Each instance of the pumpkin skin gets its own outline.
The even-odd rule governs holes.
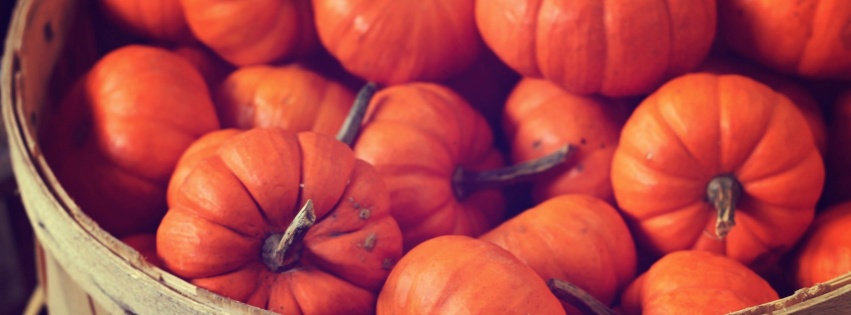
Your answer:
[[[848,30],[848,26],[851,21],[851,2],[840,0],[785,1],[779,2],[768,0],[728,0],[719,2],[718,10],[719,26],[719,39],[732,50],[755,61],[778,71],[813,78],[851,78],[851,34]]]
[[[572,1],[537,0],[500,0],[496,1],[476,1],[476,21],[485,43],[508,65],[525,77],[543,78],[554,82],[568,91],[579,94],[602,94],[608,96],[633,96],[648,93],[670,78],[684,73],[696,67],[707,55],[715,35],[716,21],[716,0],[687,1],[651,0],[606,2],[594,0]]]
[[[613,303],[615,297],[635,276],[637,261],[635,247],[630,231],[617,210],[603,200],[587,195],[574,194],[559,196],[542,202],[510,219],[478,238],[489,241],[507,250],[534,270],[544,281],[553,278],[564,280],[582,288],[603,303],[609,305]]]
[[[105,230],[117,237],[142,232],[153,232],[166,210],[166,187],[176,164],[184,150],[201,135],[219,128],[219,123],[206,85],[202,77],[190,63],[175,54],[164,49],[138,45],[130,45],[113,51],[101,58],[64,99],[52,123],[46,124],[48,129],[40,135],[46,158],[59,181],[78,206]]]
[[[732,56],[725,56],[724,58],[716,57],[711,57],[697,68],[695,72],[709,72],[717,74],[739,74],[753,79],[765,84],[790,99],[802,112],[813,134],[814,141],[821,154],[825,154],[827,147],[827,128],[821,107],[810,91],[803,86],[795,82],[793,78],[779,74]]]
[[[194,38],[187,24],[182,5],[179,1],[169,0],[97,0],[99,7],[110,21],[126,31],[138,36],[163,42],[192,42]]]
[[[799,288],[810,287],[820,283],[826,282],[851,271],[851,235],[847,233],[849,224],[851,224],[851,202],[843,202],[830,207],[817,215],[809,230],[792,255],[792,271],[795,285]]]
[[[404,255],[391,272],[378,298],[376,314],[565,314],[558,299],[550,292],[544,281],[539,278],[535,272],[507,251],[489,242],[458,235],[443,235],[423,242]]]
[[[430,83],[410,83],[386,88],[378,92],[371,101],[354,147],[355,156],[374,165],[384,180],[390,193],[391,213],[402,230],[405,250],[409,249],[423,241],[439,235],[457,234],[475,237],[487,231],[503,220],[505,209],[505,199],[498,189],[476,190],[460,200],[454,194],[453,177],[459,168],[475,171],[500,168],[503,164],[503,158],[493,145],[493,136],[484,118],[474,110],[458,95],[446,87]]]
[[[687,250],[670,253],[653,264],[648,270],[629,285],[622,295],[621,304],[624,315],[655,314],[724,314],[757,305],[773,301],[779,298],[777,293],[765,280],[742,264],[727,257],[704,251]]]
[[[273,66],[259,65],[242,67],[229,75],[221,84],[216,94],[216,105],[223,127],[230,128],[248,129],[254,127],[279,127],[292,132],[311,131],[334,136],[342,125],[356,95],[346,87],[309,70],[295,65],[285,66]]]
[[[515,163],[539,158],[553,152],[566,143],[576,146],[577,150],[571,160],[554,172],[549,173],[533,184],[533,202],[538,203],[558,195],[578,193],[591,195],[609,201],[613,201],[610,172],[612,157],[619,141],[620,131],[628,115],[630,106],[626,102],[601,97],[583,96],[567,92],[551,82],[540,79],[523,78],[515,87],[507,99],[503,119],[503,129],[511,149],[511,158]]]
[[[753,80],[742,76],[696,73],[682,76],[667,83],[641,103],[626,123],[612,164],[612,178],[615,197],[638,242],[657,255],[685,249],[701,249],[725,254],[755,269],[776,265],[778,256],[788,251],[803,234],[813,218],[815,204],[821,193],[825,172],[821,157],[814,144],[805,119],[788,98]],[[724,224],[717,219],[716,211],[707,194],[710,184],[726,177],[741,186],[738,203],[734,205],[736,224],[725,237],[716,224]]]
[[[470,67],[479,55],[482,45],[474,20],[474,0],[438,0],[432,1],[398,0],[313,0],[318,36],[322,44],[348,71],[369,81],[390,85],[419,81],[441,81]]]
[[[183,6],[188,25],[196,37],[225,60],[237,66],[264,64],[306,54],[316,48],[317,42],[311,7],[309,0],[290,0],[286,1],[274,0],[248,1],[222,0],[179,0]]]
[[[186,151],[169,186],[169,209],[157,232],[157,250],[167,269],[194,284],[232,299],[277,312],[290,314],[367,314],[374,312],[376,296],[392,266],[402,255],[400,230],[388,211],[389,201],[384,184],[372,166],[355,158],[347,146],[331,137],[312,132],[292,133],[279,128],[269,127],[241,131],[227,129],[207,134]],[[293,219],[295,212],[310,199],[315,206],[316,223],[306,232],[293,264],[275,272],[262,260],[269,236],[282,233]]]

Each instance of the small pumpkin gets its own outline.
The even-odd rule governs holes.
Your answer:
[[[147,231],[153,232],[166,210],[166,192],[167,184],[183,151],[201,135],[219,128],[219,123],[204,79],[188,61],[165,49],[139,45],[129,45],[111,52],[100,59],[64,98],[53,121],[42,125],[45,129],[39,136],[47,161],[62,186],[79,207],[105,230],[118,237]]]
[[[179,1],[169,0],[97,0],[97,5],[103,12],[107,19],[120,28],[130,33],[144,38],[162,42],[174,42],[185,43],[195,41],[186,21],[183,7]]]
[[[401,0],[313,0],[318,36],[323,46],[350,72],[367,80],[387,85],[392,85],[416,81],[442,81],[469,68],[479,56],[482,46],[474,20],[474,0],[439,0],[431,1]]]
[[[394,263],[403,255],[400,229],[389,213],[389,199],[384,183],[371,165],[357,159],[346,145],[329,136],[312,132],[293,133],[273,127],[246,130],[225,129],[207,134],[187,149],[169,186],[169,209],[157,232],[157,251],[168,270],[198,286],[232,299],[284,314],[368,314],[374,312],[376,296]]]
[[[791,272],[794,277],[794,283],[798,288],[809,287],[828,281],[851,271],[851,238],[848,232],[848,227],[851,222],[851,202],[846,201],[832,206],[819,213],[807,233],[791,256],[792,262]]]
[[[706,73],[692,73],[671,80],[642,102],[625,124],[613,161],[612,178],[615,197],[638,242],[657,255],[685,249],[699,249],[723,253],[757,270],[776,264],[779,256],[789,251],[804,233],[814,217],[815,205],[822,191],[825,168],[806,121],[801,113],[789,99],[757,81],[738,75],[718,75]]]
[[[628,115],[630,106],[627,102],[596,96],[583,96],[568,92],[551,82],[541,79],[524,78],[513,89],[506,102],[503,118],[503,129],[510,147],[512,161],[521,162],[539,158],[551,153],[566,143],[572,144],[576,150],[575,156],[567,163],[533,183],[533,200],[537,203],[562,194],[587,194],[609,201],[613,201],[610,172],[612,158],[620,136],[620,131]]]
[[[229,75],[221,84],[215,94],[216,105],[223,127],[244,129],[275,126],[292,132],[313,131],[332,136],[339,130],[355,98],[354,93],[341,84],[305,68],[296,65],[280,66],[257,65],[242,67]]]
[[[536,205],[499,225],[478,238],[493,243],[505,249],[530,267],[544,280],[555,278],[568,282],[583,289],[604,304],[610,305],[618,294],[634,278],[637,266],[635,246],[629,229],[618,211],[603,200],[587,195],[574,194],[554,197]],[[566,308],[569,314],[571,309]]]
[[[430,83],[410,83],[388,87],[377,92],[370,104],[353,148],[355,156],[374,165],[384,180],[390,193],[391,211],[403,232],[405,249],[409,249],[423,241],[439,235],[454,234],[477,236],[485,232],[503,220],[505,208],[504,196],[497,189],[488,189],[470,192],[465,196],[459,198],[453,178],[460,170],[479,171],[503,167],[503,158],[493,145],[493,135],[484,118],[456,93],[442,85]]]
[[[727,0],[718,2],[719,39],[732,50],[748,58],[768,67],[784,73],[789,73],[811,78],[851,78],[851,33],[848,26],[851,21],[851,2],[840,0],[791,1],[754,0]]]
[[[530,268],[507,251],[489,242],[459,235],[444,235],[425,241],[412,249],[402,257],[391,272],[378,298],[376,314],[565,314],[559,301],[550,291],[544,281]]]
[[[779,298],[777,293],[764,279],[742,264],[725,256],[698,250],[684,250],[670,253],[660,259],[630,284],[621,297],[621,305],[624,315],[655,314],[724,314],[776,300]]]
[[[508,65],[525,77],[548,79],[571,92],[581,94],[602,94],[608,96],[633,96],[647,94],[670,78],[684,73],[696,67],[707,55],[715,35],[716,21],[716,0],[689,1],[648,0],[610,1],[497,0],[499,1],[476,1],[476,21],[485,43]]]
[[[307,54],[316,48],[317,42],[310,0],[292,0],[288,1],[272,0],[249,1],[207,0],[180,0],[190,29],[199,40],[214,51],[225,60],[237,66],[255,65],[290,59]]]

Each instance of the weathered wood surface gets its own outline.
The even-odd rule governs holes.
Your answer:
[[[271,314],[270,312],[229,300],[203,290],[145,262],[137,253],[101,229],[81,212],[58,183],[43,158],[36,142],[37,124],[46,113],[45,102],[50,92],[48,83],[66,38],[65,32],[73,21],[73,13],[81,4],[75,0],[23,0],[18,3],[6,42],[0,77],[3,121],[6,127],[14,171],[28,216],[44,252],[43,259],[39,259],[40,281],[44,286],[42,293],[51,314]],[[790,314],[803,315],[851,313],[851,273],[823,284],[800,290],[793,295],[773,302],[732,313],[737,315],[764,314]]]

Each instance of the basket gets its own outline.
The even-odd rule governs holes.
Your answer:
[[[36,141],[38,123],[51,113],[50,99],[52,91],[49,84],[57,66],[70,60],[64,49],[66,40],[75,32],[69,32],[81,19],[74,19],[88,1],[82,0],[20,0],[15,9],[2,61],[2,110],[14,172],[29,220],[42,250],[38,251],[39,288],[33,297],[42,299],[51,314],[273,314],[264,310],[224,298],[195,286],[146,262],[138,253],[101,229],[81,211],[60,185],[47,165]],[[851,273],[816,286],[799,290],[793,295],[773,302],[739,311],[734,314],[828,314],[851,313]]]

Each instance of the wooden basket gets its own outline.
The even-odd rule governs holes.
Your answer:
[[[52,92],[49,83],[62,56],[64,45],[74,24],[75,13],[83,7],[85,0],[22,0],[16,6],[2,61],[2,116],[7,132],[14,172],[27,213],[43,252],[39,258],[39,280],[49,313],[57,314],[272,314],[266,311],[224,298],[197,287],[144,261],[138,253],[101,229],[81,211],[60,185],[47,165],[37,143],[37,124],[53,110],[47,104]],[[737,314],[826,314],[851,313],[851,273],[820,285],[800,290],[790,297],[737,312]]]

